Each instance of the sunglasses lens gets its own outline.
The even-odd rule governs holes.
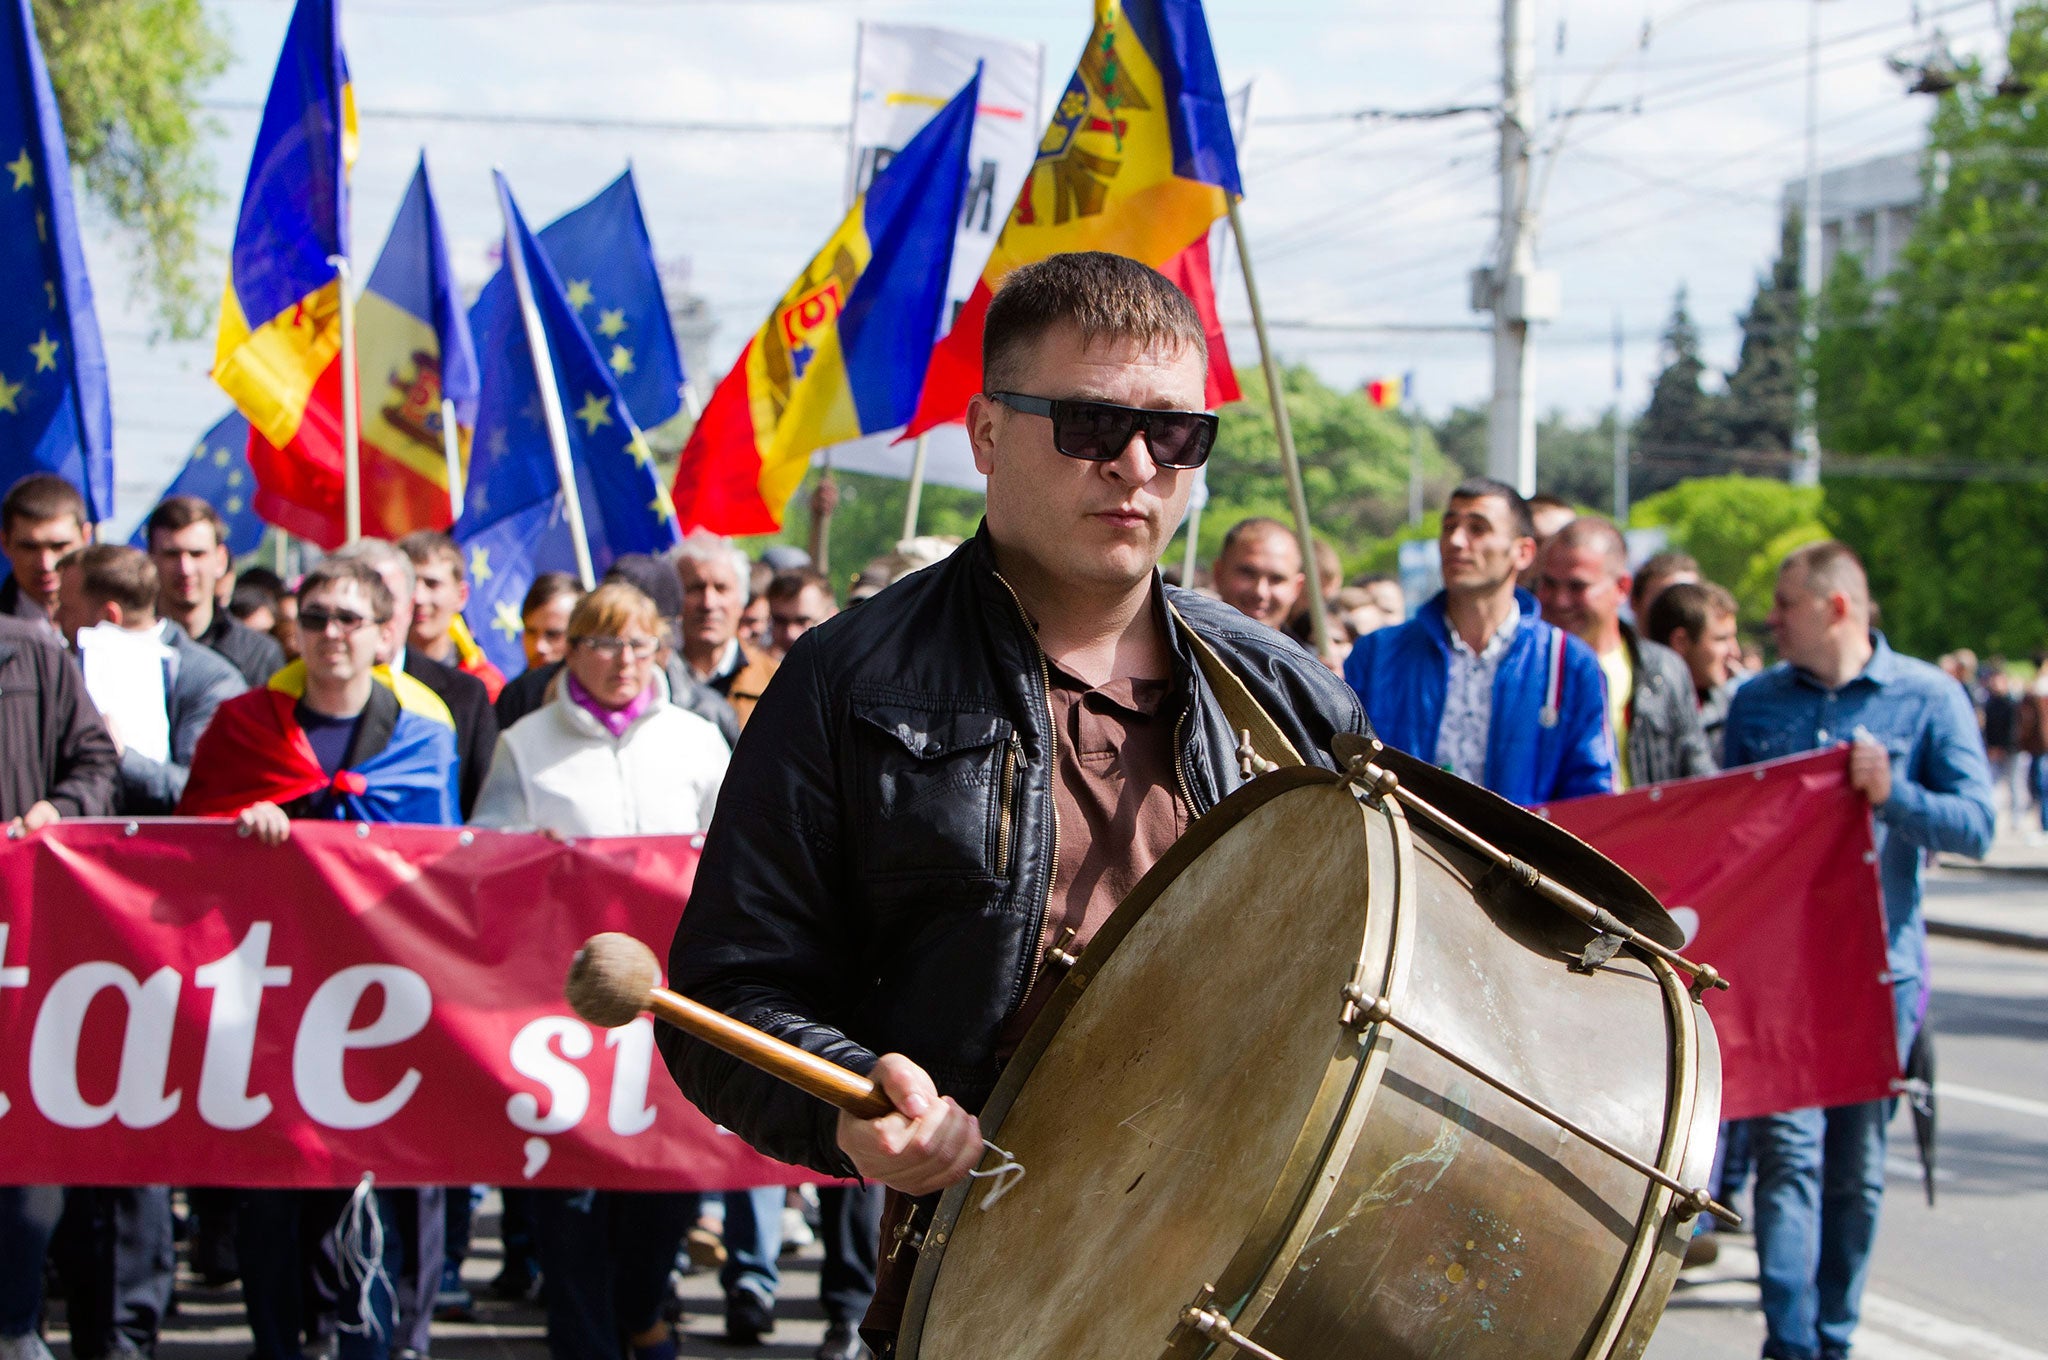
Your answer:
[[[1212,428],[1208,420],[1199,415],[1188,413],[1163,413],[1150,418],[1147,437],[1153,459],[1163,467],[1190,468],[1201,465],[1206,459],[1212,439]]]
[[[1097,461],[1109,461],[1120,455],[1137,429],[1138,419],[1134,413],[1101,403],[1070,401],[1055,404],[1055,444],[1059,451],[1071,457]]]

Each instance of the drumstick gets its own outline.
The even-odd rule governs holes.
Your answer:
[[[644,1011],[798,1089],[862,1119],[873,1119],[895,1112],[892,1104],[870,1079],[660,986],[659,966],[653,952],[641,941],[624,933],[610,932],[590,937],[574,957],[565,985],[565,996],[574,1011],[587,1022],[608,1030],[628,1024]]]

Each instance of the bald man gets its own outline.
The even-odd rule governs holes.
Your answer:
[[[1244,614],[1274,629],[1283,629],[1305,586],[1305,574],[1298,540],[1293,530],[1275,519],[1258,517],[1240,520],[1227,531],[1211,572],[1217,596]]]

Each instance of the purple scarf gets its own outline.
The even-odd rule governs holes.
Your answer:
[[[563,675],[567,683],[567,692],[572,701],[594,716],[614,739],[621,737],[629,727],[657,701],[656,686],[651,682],[637,696],[622,707],[614,709],[606,706],[593,697],[566,669]]]

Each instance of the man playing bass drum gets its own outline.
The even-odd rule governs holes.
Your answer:
[[[1163,275],[1119,255],[1056,255],[1010,275],[986,312],[984,391],[971,400],[966,423],[988,491],[984,526],[959,552],[804,635],[791,650],[739,743],[668,968],[675,989],[874,1079],[901,1113],[858,1121],[670,1029],[659,1040],[679,1085],[708,1115],[770,1155],[833,1175],[879,1180],[891,1189],[882,1232],[885,1255],[917,1201],[964,1177],[983,1154],[976,1112],[1059,976],[1050,951],[1073,954],[1188,825],[1241,783],[1238,736],[1214,677],[1255,701],[1304,758],[1327,766],[1334,734],[1369,730],[1352,692],[1304,649],[1221,603],[1164,584],[1155,569],[1215,438],[1216,416],[1202,411],[1208,351],[1196,309]],[[887,1355],[915,1257],[907,1248],[890,1256],[863,1334]]]

